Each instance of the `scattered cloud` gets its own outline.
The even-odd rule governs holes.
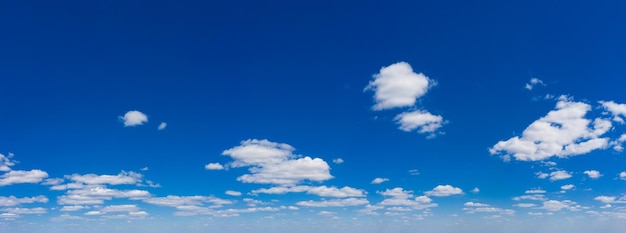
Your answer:
[[[599,101],[599,102],[603,107],[606,111],[610,112],[613,116],[613,121],[618,122],[616,123],[624,124],[625,122],[623,118],[624,117],[626,117],[626,104],[619,104],[613,101]]]
[[[584,175],[585,174],[589,176],[589,178],[593,179],[597,179],[601,177],[602,175],[599,171],[595,170],[588,170],[584,171]]]
[[[476,194],[477,193],[481,192],[479,191],[481,190],[477,187],[474,188],[474,190],[473,188],[471,192]]]
[[[249,167],[250,174],[244,174],[236,179],[242,182],[247,183],[274,184],[281,185],[293,185],[305,180],[316,181],[325,181],[334,177],[330,174],[330,166],[323,160],[319,158],[303,157],[292,153],[295,149],[288,144],[271,142],[266,140],[249,139],[251,140],[242,141],[240,145],[224,151],[221,155],[226,155],[236,160],[230,164],[231,167]]]
[[[122,116],[118,117],[124,122],[125,127],[142,125],[143,124],[147,122],[148,122],[148,116],[141,112],[136,110],[131,110],[133,111],[129,111]]]
[[[622,180],[626,180],[626,171],[623,171],[619,173],[619,178]]]
[[[459,195],[464,194],[462,190],[462,189],[448,185],[437,185],[432,191],[428,191],[424,193],[428,196],[429,196],[446,197],[444,196]]]
[[[380,110],[402,107],[410,107],[415,105],[417,99],[424,95],[428,90],[434,84],[428,77],[421,73],[415,73],[409,64],[405,62],[399,62],[386,67],[382,67],[379,73],[374,75],[372,80],[364,90],[371,90],[375,92],[374,96],[375,104],[371,109]]]
[[[515,211],[510,209],[504,209],[493,207],[488,204],[479,203],[473,202],[467,202],[463,205],[466,207],[462,209],[465,211],[469,214],[480,213],[496,213],[508,215],[512,215],[515,214]]]
[[[225,191],[226,196],[227,195],[234,196],[241,196],[242,194],[241,192],[230,190],[229,190]]]
[[[42,182],[42,180],[48,177],[48,173],[44,171],[35,169],[30,171],[18,170],[11,170],[4,174],[0,175],[0,186],[4,186],[23,183],[37,183]]]
[[[167,127],[167,123],[166,122],[162,122],[158,125],[157,129],[160,131],[163,130]]]
[[[305,193],[325,197],[332,197],[336,198],[351,197],[361,197],[365,196],[366,192],[362,190],[346,186],[339,188],[332,186],[331,187],[325,186],[293,186],[289,187],[285,186],[278,186],[280,187],[263,188],[251,191],[251,193],[255,195],[262,193],[265,194],[281,194],[292,193],[307,192]]]
[[[75,182],[90,185],[96,185],[107,184],[111,185],[132,184],[136,184],[142,181],[143,175],[135,172],[130,172],[122,171],[117,175],[104,175],[88,174],[84,175],[74,174],[69,177],[69,179]]]
[[[313,200],[305,201],[301,201],[296,203],[296,205],[307,207],[338,207],[357,206],[370,204],[368,200],[364,198],[348,198],[346,199],[337,199],[318,201],[311,201]]]
[[[561,186],[561,188],[564,192],[566,190],[570,190],[576,187],[572,184],[567,184],[569,185],[565,185]]]
[[[408,171],[410,175],[415,176],[420,175],[420,174],[418,169],[412,169]]]
[[[563,209],[567,209],[571,211],[574,211],[581,208],[574,202],[569,200],[561,201],[553,200],[550,200],[543,202],[542,210],[543,209],[554,212],[559,211]]]
[[[224,166],[219,163],[209,163],[205,165],[205,169],[208,170],[224,170],[225,168]]]
[[[11,166],[15,165],[15,162],[10,159],[13,157],[15,156],[11,153],[8,154],[8,156],[6,156],[0,153],[0,172],[7,172],[11,170]]]
[[[46,203],[49,201],[47,197],[42,195],[39,196],[18,198],[14,196],[7,196],[9,197],[4,196],[0,196],[0,206],[3,207],[16,206],[27,203]]]
[[[389,179],[387,178],[376,178],[370,182],[372,183],[370,184],[381,184],[381,183],[389,181]]]
[[[336,164],[340,164],[344,163],[344,160],[341,158],[335,158],[337,159],[333,159],[332,162]]]
[[[527,190],[526,189],[525,194],[542,194],[546,193],[546,191],[541,189],[530,189],[532,190]]]
[[[541,80],[537,78],[531,78],[529,82],[525,84],[525,88],[528,90],[532,90],[535,86],[540,85],[545,86],[545,83]]]
[[[591,110],[591,105],[581,102],[575,102],[562,95],[556,105],[556,109],[551,111],[545,116],[535,121],[524,130],[521,137],[517,136],[504,141],[499,142],[489,149],[491,154],[504,154],[505,161],[509,155],[520,161],[535,161],[544,160],[553,157],[564,158],[577,155],[585,154],[597,149],[603,149],[607,147],[609,143],[609,139],[601,136],[613,127],[610,120],[601,118],[597,118],[593,120],[585,118],[586,113]]]
[[[551,172],[550,174],[544,173],[540,173],[538,174],[538,178],[543,179],[547,178],[549,176],[550,181],[555,181],[568,179],[572,177],[572,175],[571,173],[564,170],[559,170],[557,171]]]
[[[414,110],[416,111],[402,113],[396,116],[394,119],[399,126],[399,129],[403,130],[408,132],[416,130],[420,133],[432,133],[436,131],[442,127],[443,121],[443,117],[438,115],[434,115],[426,111],[422,110]]]

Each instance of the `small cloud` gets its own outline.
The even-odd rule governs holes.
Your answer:
[[[226,195],[235,196],[240,196],[243,194],[240,192],[231,190],[227,190],[225,193]]]
[[[432,191],[428,191],[424,193],[428,196],[429,196],[446,197],[444,196],[459,195],[464,194],[462,190],[462,189],[448,185],[437,185]]]
[[[568,179],[572,177],[571,173],[568,172],[563,170],[559,170],[561,171],[557,171],[550,173],[550,181],[554,181]]]
[[[125,127],[141,125],[147,122],[148,122],[148,116],[143,113],[139,111],[135,110],[131,111],[129,111],[123,116],[118,117],[124,122]]]
[[[596,170],[586,170],[588,171],[584,171],[584,175],[585,174],[589,176],[589,178],[593,179],[597,179],[603,175],[598,171]]]
[[[619,178],[622,180],[626,180],[626,171],[622,171],[621,173],[620,171]]]
[[[565,185],[561,186],[561,188],[563,191],[568,190],[570,190],[574,188],[575,186],[572,184],[567,184],[569,185]]]
[[[163,130],[167,127],[167,123],[165,122],[161,122],[158,127],[159,132],[160,131]]]
[[[389,179],[387,178],[376,178],[370,182],[372,183],[370,184],[380,184],[384,182],[389,181]]]
[[[421,174],[419,172],[418,170],[419,169],[412,169],[408,171],[410,175],[416,176]]]
[[[208,163],[210,164],[206,164],[205,167],[206,170],[224,170],[225,168],[224,166],[219,163]]]
[[[341,158],[335,158],[337,159],[333,159],[332,162],[336,164],[341,164],[345,161]]]
[[[544,82],[541,80],[537,78],[531,78],[530,82],[525,84],[525,88],[528,90],[532,90],[535,86],[539,85],[546,86]]]
[[[420,133],[433,133],[439,129],[445,122],[442,116],[438,115],[434,115],[429,112],[421,110],[417,110],[415,111],[402,113],[396,116],[394,119],[399,126],[399,129],[403,131],[409,132],[414,130]]]
[[[474,188],[474,190],[473,188],[471,192],[474,193],[479,193],[480,191],[481,190],[477,187]]]
[[[144,167],[139,170],[144,171],[146,171],[150,169],[148,167]]]

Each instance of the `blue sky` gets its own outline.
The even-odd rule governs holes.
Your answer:
[[[625,2],[613,1],[600,3],[543,1],[466,3],[458,1],[417,2],[413,1],[239,1],[217,2],[105,1],[69,2],[30,1],[0,3],[0,89],[0,232],[181,232],[377,232],[623,232],[626,227],[626,161],[623,150],[626,134],[625,56],[626,52]]]

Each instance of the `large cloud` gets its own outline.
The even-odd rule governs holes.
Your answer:
[[[591,110],[591,106],[585,103],[572,101],[562,95],[556,105],[556,109],[551,111],[545,116],[535,121],[524,130],[521,137],[517,136],[504,141],[500,141],[490,149],[490,154],[504,154],[504,158],[507,159],[511,156],[518,160],[525,161],[535,161],[547,159],[551,157],[557,157],[561,158],[588,153],[594,150],[606,148],[609,144],[609,139],[601,136],[613,127],[610,120],[599,118],[592,120],[584,117]]]
[[[272,142],[265,140],[249,139],[251,140],[242,141],[240,145],[224,151],[222,154],[229,156],[235,160],[229,165],[232,167],[249,167],[250,174],[245,174],[239,177],[238,180],[245,183],[255,183],[285,185],[294,185],[304,180],[317,181],[324,181],[333,178],[330,173],[330,167],[325,161],[319,158],[303,157],[292,153],[295,149],[288,144]]]

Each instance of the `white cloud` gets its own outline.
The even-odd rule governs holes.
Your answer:
[[[381,184],[381,183],[389,181],[389,179],[387,178],[377,178],[379,177],[376,178],[370,182],[372,183],[370,184]]]
[[[571,173],[563,170],[558,170],[560,171],[555,171],[550,173],[550,181],[556,181],[561,180],[568,179],[572,177]]]
[[[614,196],[598,196],[593,199],[596,200],[606,204],[613,203],[616,201],[616,197]]]
[[[603,175],[598,171],[596,170],[587,170],[583,172],[585,173],[583,174],[585,174],[589,176],[589,178],[593,179],[597,179]]]
[[[219,163],[209,163],[205,165],[205,169],[208,170],[224,170],[225,168],[224,166]]]
[[[121,171],[118,175],[104,175],[88,174],[84,175],[74,174],[69,177],[69,179],[75,182],[90,185],[95,185],[108,184],[112,185],[131,184],[135,184],[141,182],[143,175],[138,173],[132,172]]]
[[[337,198],[350,197],[363,197],[367,193],[363,190],[357,189],[351,187],[345,186],[342,188],[322,186],[293,186],[289,187],[283,186],[278,187],[265,188],[254,190],[253,189],[252,194],[257,194],[261,193],[268,194],[280,194],[291,193],[306,192],[307,194],[311,194],[323,197],[333,197]]]
[[[543,201],[543,205],[541,208],[552,212],[561,211],[562,209],[566,209],[571,211],[575,211],[580,209],[581,207],[575,202],[569,200],[561,201],[553,200]]]
[[[120,119],[123,120],[125,127],[141,125],[147,122],[148,122],[148,116],[143,113],[139,111],[135,110],[131,111],[128,111],[124,116],[120,116]]]
[[[85,207],[80,205],[72,205],[70,206],[64,206],[59,210],[62,211],[78,211],[84,209],[85,209]]]
[[[229,190],[225,191],[226,196],[227,195],[234,196],[241,196],[242,194],[241,192],[230,190]]]
[[[410,175],[415,176],[419,175],[420,174],[418,169],[412,169],[408,171]]]
[[[386,67],[382,67],[379,73],[374,75],[372,80],[364,90],[374,90],[375,105],[371,109],[378,110],[390,109],[400,107],[409,107],[415,105],[416,100],[428,92],[428,88],[434,84],[428,77],[421,73],[415,73],[407,62],[399,62]]]
[[[311,207],[338,207],[357,206],[370,204],[368,200],[364,198],[348,198],[346,199],[337,199],[318,201],[311,201],[313,200],[306,201],[302,201],[295,203],[300,206]]]
[[[7,213],[19,216],[19,215],[26,214],[43,214],[47,213],[47,209],[41,207],[33,208],[20,208],[14,207],[16,208],[8,208],[0,209],[3,211]]]
[[[472,202],[467,202],[463,204],[465,205],[463,206],[474,207],[485,207],[490,205],[487,204]]]
[[[481,190],[477,187],[474,188],[474,190],[473,188],[471,192],[474,193],[479,193],[480,191]]]
[[[215,206],[220,206],[224,205],[233,204],[232,201],[222,199],[210,196],[181,196],[169,195],[165,197],[154,197],[143,199],[144,202],[155,205],[172,207],[193,206],[201,206],[205,204],[211,204]]]
[[[9,155],[7,156],[6,156],[0,153],[0,172],[7,172],[11,170],[11,166],[15,165],[15,162],[10,159],[14,156],[13,155],[12,153],[7,154]]]
[[[532,195],[524,195],[512,198],[514,199],[512,200],[519,201],[525,200],[538,201],[545,201],[548,199],[542,194],[534,194]]]
[[[561,186],[561,189],[564,190],[570,190],[576,187],[572,184],[567,184],[569,185],[565,185]]]
[[[402,113],[396,116],[394,119],[399,126],[399,129],[405,131],[409,132],[415,130],[420,133],[432,133],[436,131],[442,127],[443,121],[443,117],[438,115],[434,115],[426,111],[422,110],[414,110],[416,111]]]
[[[386,197],[386,198],[375,206],[404,206],[416,210],[426,209],[438,206],[436,203],[432,203],[432,199],[426,196],[419,196],[414,198],[413,192],[399,187],[394,188],[386,190],[378,193]]]
[[[623,171],[619,173],[619,178],[622,180],[626,180],[626,171]]]
[[[522,208],[529,208],[537,206],[535,205],[537,204],[529,203],[518,203],[520,204],[515,204],[514,206]]]
[[[525,88],[529,90],[532,90],[535,86],[540,85],[541,85],[545,86],[544,82],[541,80],[537,78],[531,78],[530,82],[525,84]]]
[[[49,201],[47,197],[42,195],[39,196],[18,198],[14,196],[10,196],[6,197],[4,196],[0,196],[0,206],[6,207],[11,206],[17,206],[26,203],[35,203],[37,202],[42,203],[46,203]]]
[[[528,194],[541,194],[546,193],[546,191],[541,189],[532,189],[530,190],[526,190],[525,193]]]
[[[626,134],[622,134],[619,138],[615,140],[610,143],[613,147],[614,150],[618,152],[622,152],[624,150],[623,143],[626,142]]]
[[[316,181],[325,181],[334,177],[330,174],[330,167],[325,161],[319,158],[303,157],[292,153],[295,149],[288,144],[271,142],[266,140],[249,139],[251,140],[242,141],[240,145],[224,151],[222,154],[229,156],[236,160],[231,163],[231,167],[241,167],[250,166],[249,170],[251,174],[244,174],[236,179],[242,182],[247,183],[275,184],[282,185],[293,185],[305,180]]]
[[[108,205],[110,206],[106,206],[99,211],[107,213],[114,212],[134,212],[139,211],[139,208],[135,205]]]
[[[157,129],[160,131],[163,130],[167,127],[167,123],[165,122],[161,122],[158,127]]]
[[[454,195],[459,195],[464,194],[462,190],[462,189],[448,185],[437,185],[432,191],[428,191],[424,193],[428,196],[435,196],[442,197]]]
[[[626,115],[626,104],[619,104],[613,101],[599,101],[599,103],[603,106],[605,110],[610,112],[614,117],[613,120],[619,123],[623,124],[624,120],[620,117],[625,117]]]
[[[512,215],[516,212],[514,210],[497,208],[495,207],[491,207],[490,205],[481,203],[469,202],[467,202],[463,205],[466,206],[463,210],[470,214],[477,213],[496,213],[496,212],[500,214]]]
[[[602,118],[597,118],[592,120],[585,118],[586,113],[591,110],[591,106],[585,103],[579,102],[574,102],[562,96],[556,104],[556,109],[551,111],[545,116],[535,121],[524,130],[521,137],[516,136],[504,141],[499,142],[489,149],[491,154],[504,154],[505,156],[513,156],[515,159],[523,161],[537,161],[547,159],[554,156],[560,158],[564,158],[577,155],[585,154],[597,149],[605,149],[609,143],[609,139],[600,137],[610,129],[612,125],[610,121]]]
[[[110,189],[103,186],[87,186],[81,189],[76,189],[67,191],[65,195],[59,196],[57,199],[58,204],[63,205],[98,205],[103,204],[105,200],[110,200],[113,198],[127,198],[135,200],[147,198],[151,196],[149,192],[142,190],[124,190]]]
[[[45,171],[35,169],[30,171],[16,170],[12,170],[0,176],[0,186],[5,186],[14,184],[25,183],[36,183],[43,182],[41,181],[49,176]]]
[[[331,160],[334,161],[332,162],[336,164],[340,164],[344,163],[344,160],[342,158],[338,158]]]

